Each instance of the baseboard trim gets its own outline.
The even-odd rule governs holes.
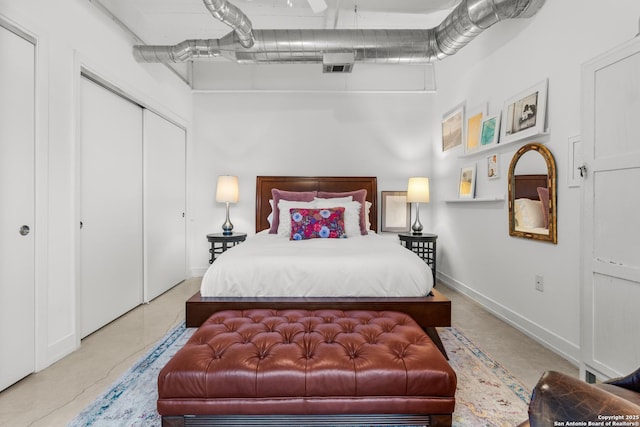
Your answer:
[[[491,313],[497,317],[555,353],[559,355],[577,367],[580,367],[580,347],[577,345],[568,341],[545,328],[533,322],[501,304],[486,296],[476,291],[463,283],[444,273],[438,271],[438,279],[447,286],[470,298]]]

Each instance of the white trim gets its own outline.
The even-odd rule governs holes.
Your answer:
[[[135,104],[154,113],[185,131],[188,131],[185,125],[165,114],[153,107],[148,106],[148,104],[132,95],[126,90],[121,89],[118,85],[114,84],[111,80],[106,79],[101,75],[97,73],[82,63],[80,63],[80,74],[84,77],[112,92],[117,95]]]
[[[580,135],[576,135],[568,138],[568,154],[567,159],[568,163],[567,172],[567,183],[568,187],[580,187],[582,182],[578,168],[579,167],[584,165],[582,149],[582,140]]]
[[[461,282],[442,272],[438,272],[438,278],[449,287],[470,298],[479,304],[485,309],[497,317],[555,353],[559,355],[577,367],[579,366],[580,346],[564,339],[558,335],[524,317],[492,299],[478,292]]]

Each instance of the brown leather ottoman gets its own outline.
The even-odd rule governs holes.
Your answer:
[[[197,330],[188,342],[168,363],[159,374],[157,408],[163,419],[163,426],[204,425],[355,425],[359,424],[450,425],[455,404],[456,375],[436,346],[411,317],[398,312],[320,310],[249,310],[245,311],[223,311],[214,314]]]

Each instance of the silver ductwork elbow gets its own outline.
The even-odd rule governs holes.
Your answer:
[[[240,63],[322,63],[324,54],[352,52],[355,62],[366,62],[404,64],[433,62],[454,54],[488,28],[502,20],[531,17],[541,8],[546,0],[464,0],[435,28],[423,30],[257,30],[244,31],[246,26],[251,27],[247,17],[248,26],[238,16],[245,16],[224,0],[204,0],[206,5],[218,19],[219,14],[234,22],[234,31],[219,39],[207,40],[188,40],[175,46],[134,46],[136,60],[148,62],[175,62],[187,60],[198,60],[221,56]],[[248,35],[254,41],[248,46]],[[220,9],[233,10],[225,12]]]
[[[217,19],[233,28],[238,37],[238,41],[243,47],[248,48],[252,47],[255,42],[252,25],[248,17],[237,7],[225,0],[204,0],[204,4],[213,16]]]
[[[545,0],[463,0],[435,30],[436,49],[431,56],[440,59],[454,54],[488,28],[501,21],[508,19],[531,17],[541,8]]]

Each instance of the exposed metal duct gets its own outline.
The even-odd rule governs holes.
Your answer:
[[[204,60],[220,56],[241,63],[322,63],[324,54],[353,52],[355,62],[391,63],[400,64],[432,62],[454,54],[486,29],[502,20],[531,17],[541,8],[546,0],[464,0],[435,28],[420,30],[397,29],[393,30],[254,30],[255,44],[249,48],[243,48],[237,32],[230,33],[220,39],[188,40],[173,46],[134,46],[134,55],[139,62],[178,62],[192,60]]]
[[[237,7],[225,0],[204,0],[204,4],[214,17],[234,29],[235,33],[238,37],[239,43],[245,48],[249,48],[253,46],[255,42],[252,30],[252,24],[248,17]]]

